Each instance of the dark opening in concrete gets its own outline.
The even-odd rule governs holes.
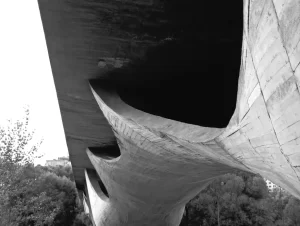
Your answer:
[[[106,160],[111,160],[116,158],[120,156],[121,154],[119,147],[117,144],[117,142],[114,142],[116,143],[107,146],[99,147],[89,147],[89,149],[95,156],[100,157]]]
[[[98,179],[98,183],[104,195],[108,198],[109,198],[109,195],[105,186],[100,178]]]
[[[99,175],[96,171],[97,170],[91,169],[87,169],[87,171],[91,184],[92,185],[94,189],[102,200],[107,200],[105,199],[109,198],[109,194],[106,188],[106,187],[101,179]],[[98,184],[101,190],[101,191],[97,188]],[[88,194],[88,189],[86,189],[86,190]]]

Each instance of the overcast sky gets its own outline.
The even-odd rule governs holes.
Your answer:
[[[42,163],[47,159],[57,158],[59,156],[68,156],[67,148],[55,89],[43,30],[37,0],[31,0],[27,1],[21,0],[14,1],[3,1],[0,8],[0,101],[1,106],[0,117],[0,124],[9,118],[17,118],[21,116],[23,112],[22,108],[28,104],[31,113],[30,122],[32,127],[36,129],[36,139],[45,138],[40,150],[41,153],[45,153],[45,156],[36,163]]]

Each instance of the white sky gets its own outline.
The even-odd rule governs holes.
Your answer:
[[[61,156],[68,156],[67,148],[55,89],[41,19],[37,1],[33,0],[26,1],[22,0],[10,1],[1,1],[0,14],[0,124],[9,118],[17,118],[23,113],[22,109],[25,105],[29,106],[31,114],[29,123],[36,129],[36,139],[43,137],[44,141],[39,151],[45,153],[44,157],[36,162],[42,164],[48,159],[52,159]]]

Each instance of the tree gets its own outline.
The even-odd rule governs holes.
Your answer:
[[[297,199],[293,197],[290,197],[287,204],[284,209],[284,216],[286,219],[286,225],[291,226],[299,226],[300,224],[300,214],[299,216],[300,210],[300,200]]]
[[[0,127],[0,221],[0,225],[11,226],[33,226],[37,225],[54,226],[69,226],[92,225],[78,203],[78,196],[75,185],[71,167],[69,166],[53,167],[33,166],[34,159],[38,157],[37,152],[38,148],[42,141],[33,142],[34,131],[30,131],[28,127],[29,115],[29,110],[26,108],[24,118],[15,122],[10,121],[8,127]]]
[[[78,214],[77,215],[74,221],[73,226],[93,226],[93,225],[88,215],[83,212],[81,212]]]
[[[25,108],[25,114],[21,120],[17,120],[14,122],[9,119],[9,125],[4,127],[0,127],[0,148],[1,164],[17,164],[21,165],[28,164],[32,164],[35,158],[42,157],[37,155],[37,151],[42,142],[42,140],[35,143],[32,143],[34,137],[35,131],[28,128],[29,122],[29,117],[30,113],[28,108]]]
[[[8,220],[5,225],[10,225],[10,221],[11,211],[8,204],[8,197],[17,189],[21,186],[16,182],[22,173],[24,166],[32,164],[35,158],[41,157],[37,155],[37,151],[43,140],[37,142],[33,142],[35,131],[31,131],[28,126],[29,124],[29,109],[25,107],[24,115],[22,119],[14,121],[9,120],[7,126],[0,127],[0,220]]]
[[[198,195],[188,203],[189,211],[188,226],[194,225],[227,226],[236,226],[241,225],[245,226],[256,225],[273,225],[273,216],[271,211],[272,201],[268,194],[266,183],[261,177],[253,174],[242,172],[238,172],[235,174],[227,174],[220,177],[214,181]],[[187,215],[185,215],[181,225],[184,225]]]
[[[55,174],[58,176],[62,177],[64,176],[71,180],[72,181],[74,181],[74,178],[71,166],[69,165],[64,166],[60,165],[56,166],[52,166],[44,167],[46,170]]]
[[[10,210],[9,215],[0,222],[6,222],[5,225],[32,226],[37,225],[58,226],[89,225],[87,217],[83,212],[83,208],[79,203],[78,196],[75,185],[75,183],[65,176],[60,176],[52,172],[51,167],[44,167],[29,165],[23,167],[22,173],[20,175],[14,182],[17,186],[11,186],[14,188],[7,196],[6,208]]]
[[[288,202],[291,195],[284,190],[280,188],[276,188],[269,192],[271,198],[273,202],[272,203],[273,217],[274,225],[279,226],[284,226],[286,225],[284,213],[285,206],[286,206]]]

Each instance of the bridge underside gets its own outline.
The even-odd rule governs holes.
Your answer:
[[[300,66],[300,2],[296,0],[252,0],[241,2],[203,3],[196,5],[191,1],[134,1],[102,0],[85,2],[81,1],[39,0],[41,15],[68,146],[77,188],[84,192],[84,201],[95,225],[178,225],[183,213],[184,205],[213,179],[225,173],[238,169],[259,173],[300,198],[300,146],[300,97],[299,92]]]

